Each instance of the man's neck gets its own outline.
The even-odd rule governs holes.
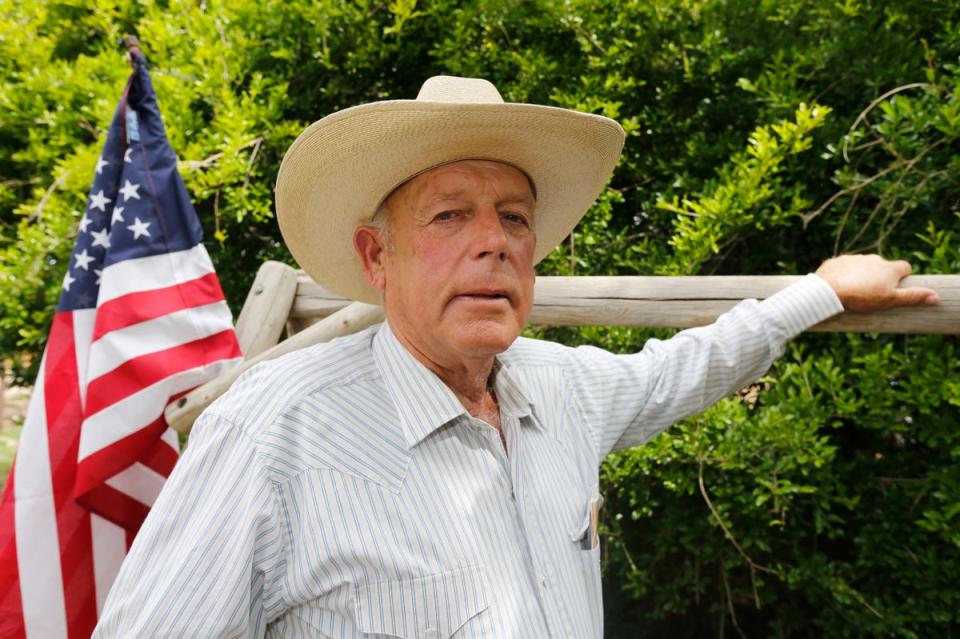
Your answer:
[[[440,362],[431,357],[405,337],[401,331],[394,330],[395,337],[415,359],[436,374],[440,379],[456,396],[469,414],[490,424],[496,428],[500,429],[499,405],[493,387],[495,371],[495,358],[492,356],[480,358],[462,358],[454,362]]]

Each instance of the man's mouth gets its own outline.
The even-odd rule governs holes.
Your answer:
[[[474,300],[502,300],[509,301],[509,297],[504,291],[491,291],[484,290],[480,291],[472,291],[460,294],[458,297]]]

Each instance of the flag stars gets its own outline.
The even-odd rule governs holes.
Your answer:
[[[110,164],[108,161],[104,160],[102,154],[98,159],[96,169],[96,174],[102,174],[102,169]]]
[[[140,196],[138,192],[140,185],[131,183],[129,180],[125,180],[125,184],[120,190],[124,197],[124,203],[131,198],[140,199]]]
[[[143,236],[151,237],[148,228],[150,226],[151,222],[143,222],[137,217],[135,217],[134,223],[126,227],[133,232],[135,240]]]
[[[110,245],[109,232],[107,228],[105,228],[99,231],[93,231],[91,234],[93,238],[92,247],[101,246],[105,249],[109,249]]]
[[[133,149],[131,148],[127,148],[124,153],[124,162],[127,163],[132,163],[132,159],[131,154]]]
[[[117,222],[121,222],[121,223],[125,221],[122,215],[124,211],[124,207],[121,206],[117,206],[113,209],[111,221],[111,226]]]
[[[105,197],[103,189],[101,189],[98,193],[90,196],[90,201],[89,208],[96,208],[102,211],[105,211],[105,205],[113,200]]]
[[[96,276],[96,285],[100,285],[101,281],[102,271],[101,269],[94,269],[94,272]]]
[[[79,224],[79,229],[81,233],[86,232],[88,226],[92,221],[85,213]]]
[[[89,263],[95,260],[95,258],[89,255],[85,248],[82,252],[78,253],[74,256],[76,260],[75,268],[80,268],[86,271],[89,271]]]
[[[69,292],[70,286],[77,280],[72,277],[68,271],[65,275],[62,286],[63,290]]]

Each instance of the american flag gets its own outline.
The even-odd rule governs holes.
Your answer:
[[[145,59],[134,52],[134,68],[112,122],[83,215],[19,443],[17,457],[0,504],[0,637],[89,638],[110,586],[134,536],[178,458],[177,436],[165,423],[162,410],[170,400],[235,365],[241,357],[230,313],[203,241],[200,224],[176,167],[176,157],[167,140]]]

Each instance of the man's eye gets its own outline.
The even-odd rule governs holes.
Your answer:
[[[444,211],[437,214],[434,218],[435,221],[448,221],[454,219],[458,215],[458,211]]]
[[[502,216],[505,220],[513,224],[518,224],[524,226],[529,226],[529,222],[525,215],[511,213],[507,213]]]

